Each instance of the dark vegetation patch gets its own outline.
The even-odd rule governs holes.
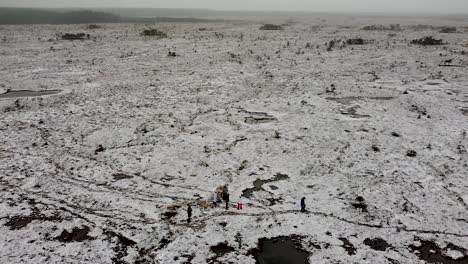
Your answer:
[[[231,252],[235,251],[235,249],[233,247],[229,246],[227,242],[223,242],[211,247],[210,248],[210,249],[216,256],[218,258],[223,256]]]
[[[387,26],[383,25],[371,25],[363,27],[362,30],[371,31],[400,31],[402,30],[400,24],[391,24]]]
[[[33,212],[29,215],[25,216],[21,216],[21,215],[9,217],[7,223],[6,221],[5,226],[9,227],[12,230],[16,230],[21,229],[25,227],[33,221],[37,220],[40,221],[45,221],[60,222],[64,219],[63,218],[57,214],[55,214],[51,216],[47,216],[41,213],[40,213],[39,209],[34,207],[32,210]]]
[[[99,25],[95,24],[89,24],[91,25],[87,25],[86,29],[90,30],[94,29],[98,29],[103,28]]]
[[[154,37],[163,38],[167,38],[168,36],[165,32],[155,29],[146,29],[140,34],[144,36]]]
[[[454,244],[450,244],[445,248],[443,249],[436,244],[432,241],[428,241],[420,240],[421,246],[409,245],[410,250],[414,252],[419,258],[429,263],[455,264],[464,264],[468,263],[468,259],[467,250],[453,245]],[[448,250],[446,249],[454,250],[458,251],[463,254],[463,257],[456,259],[444,255],[442,252]]]
[[[428,30],[436,30],[440,32],[441,33],[455,33],[457,32],[457,28],[452,26],[437,26],[420,24],[419,25],[409,26],[409,28],[410,28],[417,31]]]
[[[362,45],[366,44],[366,41],[364,39],[360,38],[351,38],[353,39],[349,39],[345,42],[349,45]]]
[[[105,147],[104,149],[103,145],[99,144],[101,145],[97,145],[99,146],[95,149],[95,155],[97,155],[97,154],[105,151]]]
[[[445,27],[441,27],[439,31],[441,33],[455,33],[457,32],[457,28],[455,27],[447,26],[443,26]]]
[[[343,242],[343,246],[342,246],[346,251],[348,254],[349,255],[355,255],[356,253],[356,248],[351,244],[347,238],[340,237],[342,238],[338,238],[339,240]]]
[[[81,242],[87,240],[92,240],[95,238],[88,236],[89,231],[90,233],[90,229],[87,225],[82,227],[74,227],[71,232],[66,231],[68,230],[63,230],[61,234],[57,237],[55,239],[61,242],[67,243],[72,242]]]
[[[280,25],[268,24],[263,25],[261,28],[260,26],[260,30],[283,30],[284,28]]]
[[[127,257],[128,252],[127,251],[128,247],[131,247],[136,245],[137,243],[134,241],[122,235],[112,231],[108,230],[104,231],[104,233],[108,238],[109,240],[113,238],[116,243],[114,247],[111,249],[114,251],[114,255],[112,258],[112,263],[115,264],[127,264],[127,263],[123,258]]]
[[[163,218],[163,219],[168,220],[173,218],[177,215],[177,211],[167,211],[162,214]]]
[[[351,205],[355,208],[362,211],[363,212],[368,212],[367,209],[367,205],[364,198],[361,196],[357,196],[355,200]]]
[[[445,44],[442,39],[436,39],[431,36],[427,36],[429,37],[425,37],[418,39],[412,40],[411,43],[412,44],[424,46],[435,45],[443,45]]]
[[[380,238],[376,238],[370,239],[371,238],[367,238],[364,240],[364,244],[375,250],[380,251],[386,251],[386,249],[391,247],[391,245],[387,243],[384,239]]]
[[[61,38],[64,40],[79,40],[90,39],[90,35],[89,34],[81,33],[66,33],[61,36]]]
[[[265,180],[258,179],[253,182],[254,186],[253,188],[250,188],[243,190],[242,195],[243,197],[250,198],[255,191],[266,191],[263,187],[264,184],[278,181],[283,180],[285,180],[289,178],[289,176],[285,174],[277,173],[274,178]]]
[[[302,248],[300,241],[300,237],[294,236],[280,236],[282,237],[270,238],[271,239],[263,238],[259,239],[258,247],[249,251],[249,255],[252,255],[255,259],[257,264],[275,264],[279,263],[284,264],[305,264],[309,263],[308,259],[310,254]]]

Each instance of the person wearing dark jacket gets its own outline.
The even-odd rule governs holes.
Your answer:
[[[305,197],[302,197],[301,202],[301,212],[306,212],[306,210]]]
[[[225,200],[226,210],[228,210],[229,204],[229,193],[225,193],[223,199]]]
[[[187,210],[187,222],[189,223],[191,222],[192,210],[191,206],[189,203]]]

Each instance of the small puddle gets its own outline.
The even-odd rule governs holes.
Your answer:
[[[38,91],[24,90],[20,90],[12,91],[14,90],[1,94],[0,95],[0,99],[3,98],[14,98],[29,97],[33,97],[49,95],[57,94],[63,91],[61,90],[50,90]]]
[[[250,124],[256,124],[267,123],[277,121],[277,119],[273,117],[246,117],[245,119],[245,123]]]
[[[429,263],[455,264],[464,264],[468,263],[468,256],[465,249],[460,248],[455,246],[451,244],[449,245],[443,250],[435,243],[431,241],[420,241],[421,245],[420,246],[410,245],[409,248],[413,251],[415,251],[417,256],[421,259]],[[447,249],[451,250],[455,250],[463,254],[463,257],[455,259],[448,256],[443,255],[443,251],[446,251]]]
[[[264,238],[259,240],[258,247],[248,252],[255,257],[257,264],[308,264],[309,253],[303,249],[299,242],[299,238],[295,237],[283,237],[285,236],[268,239]]]
[[[273,179],[269,179],[265,180],[258,179],[253,182],[254,187],[243,190],[242,195],[243,197],[250,198],[255,191],[266,191],[263,187],[264,184],[266,183],[277,182],[275,181],[285,180],[289,178],[289,176],[285,174],[277,173]]]
[[[251,116],[249,116],[244,118],[245,123],[250,124],[257,124],[273,122],[277,121],[277,118],[267,113],[263,112],[254,112],[243,110],[239,112],[242,112],[247,114]]]
[[[229,246],[227,242],[223,242],[211,247],[210,246],[210,250],[215,254],[215,257],[214,257],[209,260],[208,259],[208,263],[220,263],[222,262],[218,262],[217,259],[222,257],[227,254],[232,252],[236,250],[233,247]]]
[[[134,177],[132,175],[128,175],[123,173],[115,173],[112,175],[114,179],[115,180],[117,181],[125,179],[130,179]]]
[[[343,111],[341,111],[341,114],[349,116],[353,118],[368,118],[371,116],[369,115],[365,115],[357,114],[357,109],[358,109],[361,107],[357,105],[352,107],[351,107]]]
[[[340,98],[328,97],[324,99],[331,101],[334,101],[341,104],[345,105],[349,105],[353,102],[357,100],[359,100],[363,98],[361,97],[346,97]]]
[[[324,99],[331,101],[334,101],[341,104],[346,105],[351,105],[354,101],[366,99],[375,100],[390,100],[395,99],[395,97],[385,96],[371,97],[367,98],[363,97],[352,96],[348,97],[338,98],[332,97],[328,97]]]

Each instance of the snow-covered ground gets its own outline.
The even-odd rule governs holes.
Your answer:
[[[0,26],[0,92],[11,90],[63,90],[58,94],[40,97],[0,98],[0,263],[255,263],[254,250],[260,238],[287,236],[299,237],[302,249],[310,253],[309,263],[425,263],[418,247],[432,241],[441,255],[439,259],[461,263],[468,261],[468,73],[468,44],[467,21],[443,21],[439,19],[315,17],[295,19],[281,31],[260,31],[261,21],[202,24],[164,24],[153,26],[167,33],[170,38],[160,39],[140,36],[140,32],[149,26],[134,24],[111,24],[89,31],[82,25],[60,26]],[[208,200],[215,187],[228,184],[231,201],[230,208],[211,208]],[[411,40],[426,36],[444,39],[444,46],[410,46]],[[364,25],[400,23],[403,31],[362,31]],[[416,30],[413,25],[457,26],[459,33],[443,34],[434,29]],[[91,40],[75,41],[60,40],[59,33],[90,33]],[[377,238],[389,244],[384,249],[364,243]],[[347,39],[359,37],[367,42],[363,45],[344,45]],[[216,255],[212,247],[225,242],[230,249]],[[186,206],[190,203],[193,209],[192,223],[186,223]],[[307,213],[299,213],[301,197],[306,197]],[[450,59],[456,67],[438,66],[442,61]],[[238,201],[243,201],[244,210],[234,209]],[[328,42],[337,42],[328,52]],[[168,56],[169,51],[177,53],[176,57]]]

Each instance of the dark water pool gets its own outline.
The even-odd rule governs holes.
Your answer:
[[[298,240],[299,238],[282,236],[282,237],[271,238],[269,239],[264,238],[259,240],[258,248],[251,251],[256,260],[256,264],[308,264],[309,253],[307,251],[303,250]]]

